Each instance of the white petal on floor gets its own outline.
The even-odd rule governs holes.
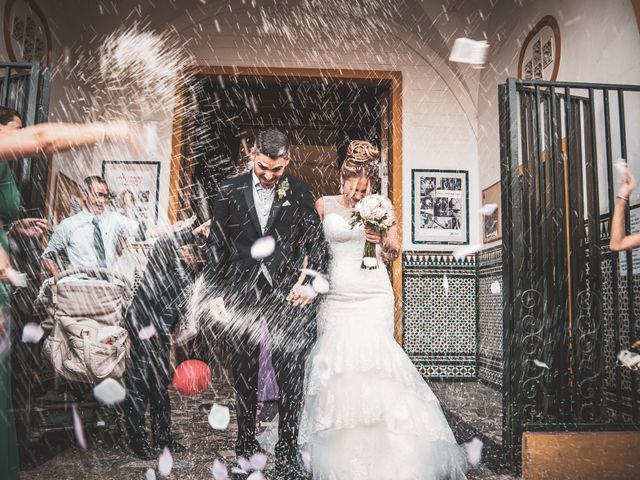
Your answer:
[[[237,467],[233,466],[235,467],[232,467],[231,472],[235,474],[247,474],[247,472],[241,468]]]
[[[123,386],[117,381],[115,379],[107,378],[101,382],[101,383],[94,387],[93,392],[95,398],[104,405],[112,405],[123,401],[126,395],[126,392]]]
[[[257,471],[252,473],[248,476],[247,480],[265,480],[265,478],[263,474],[259,471]]]
[[[317,293],[321,294],[325,294],[329,292],[329,287],[330,289],[329,282],[322,276],[316,276],[312,282],[312,286]]]
[[[444,274],[443,279],[443,285],[445,296],[447,296],[449,292],[449,283],[448,278],[446,274]]]
[[[251,465],[249,461],[245,458],[241,456],[237,459],[240,469],[247,473],[251,471]]]
[[[38,343],[44,334],[44,330],[39,323],[29,322],[24,325],[23,329],[21,341],[24,343]]]
[[[156,480],[155,470],[148,468],[148,469],[145,476],[146,480]]]
[[[499,295],[501,292],[501,287],[500,282],[496,280],[497,281],[492,282],[490,289],[491,293],[495,295]]]
[[[217,459],[215,459],[211,468],[211,470],[214,480],[228,480],[228,472],[226,466],[221,462]]]
[[[536,366],[543,368],[549,369],[549,366],[545,363],[536,359],[534,359],[533,362]]]
[[[467,245],[461,247],[457,249],[452,253],[455,259],[458,261],[469,255],[472,255],[478,251],[482,246],[479,244],[473,244]]]
[[[479,465],[482,457],[483,442],[477,438],[474,437],[470,442],[466,444],[467,454],[467,458],[468,462],[471,466],[475,467]]]
[[[87,450],[86,441],[85,437],[82,423],[80,417],[78,413],[76,404],[72,404],[71,408],[72,408],[73,423],[75,435],[76,439],[81,450],[85,451]]]
[[[158,459],[158,471],[161,476],[166,477],[170,476],[173,464],[173,459],[169,450],[166,446],[160,455]]]
[[[489,216],[493,214],[496,210],[498,207],[498,205],[494,203],[490,203],[485,205],[478,211],[484,216]]]
[[[225,406],[214,404],[211,408],[210,412],[208,416],[208,421],[210,425],[213,429],[220,430],[224,430],[228,427],[230,420],[230,415],[229,408]]]
[[[152,325],[148,325],[148,326],[141,328],[139,332],[138,333],[139,338],[143,340],[147,340],[151,338],[155,335],[156,335],[156,330],[154,326]]]
[[[252,258],[257,260],[266,258],[270,256],[274,252],[275,248],[275,239],[270,236],[266,236],[259,239],[252,245],[251,250],[251,254]]]
[[[257,471],[261,471],[265,469],[267,461],[267,456],[263,453],[256,453],[250,457],[249,461],[252,469]]]

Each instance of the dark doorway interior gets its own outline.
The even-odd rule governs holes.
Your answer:
[[[195,105],[194,112],[185,119],[184,162],[180,172],[182,192],[179,209],[182,215],[196,213],[203,221],[208,215],[209,200],[217,190],[217,182],[245,168],[249,150],[258,131],[267,128],[277,128],[287,132],[292,142],[292,160],[288,171],[309,183],[314,196],[338,193],[338,169],[344,157],[348,142],[353,139],[365,139],[380,147],[385,142],[383,128],[390,85],[382,81],[367,81],[343,78],[247,75],[208,75],[196,78],[189,88]]]

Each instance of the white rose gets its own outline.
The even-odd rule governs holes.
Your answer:
[[[370,217],[371,213],[371,209],[366,206],[363,206],[360,210],[359,212],[362,218],[367,219]]]
[[[393,207],[391,201],[387,198],[383,198],[382,203],[382,207],[388,211],[391,211]]]
[[[379,207],[377,207],[372,210],[372,214],[375,219],[379,220],[383,218],[386,214],[386,212],[383,208]]]

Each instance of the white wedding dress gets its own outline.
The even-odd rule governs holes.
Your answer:
[[[341,206],[334,197],[324,197],[324,232],[330,247],[331,261],[329,271],[330,290],[321,303],[318,313],[318,339],[307,360],[304,405],[300,427],[299,442],[302,450],[309,453],[314,480],[403,480],[464,479],[467,465],[465,448],[457,444],[437,399],[393,336],[394,296],[386,267],[380,259],[378,269],[366,270],[360,268],[365,240],[363,227],[349,227],[351,211]]]

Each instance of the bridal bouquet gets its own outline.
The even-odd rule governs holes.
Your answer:
[[[387,198],[377,194],[373,194],[365,197],[356,204],[352,216],[350,224],[352,228],[359,224],[371,228],[384,237],[390,228],[395,224],[395,220],[391,201]],[[361,266],[362,269],[374,269],[378,268],[378,263],[376,255],[376,245],[367,240],[365,243],[363,259]]]

